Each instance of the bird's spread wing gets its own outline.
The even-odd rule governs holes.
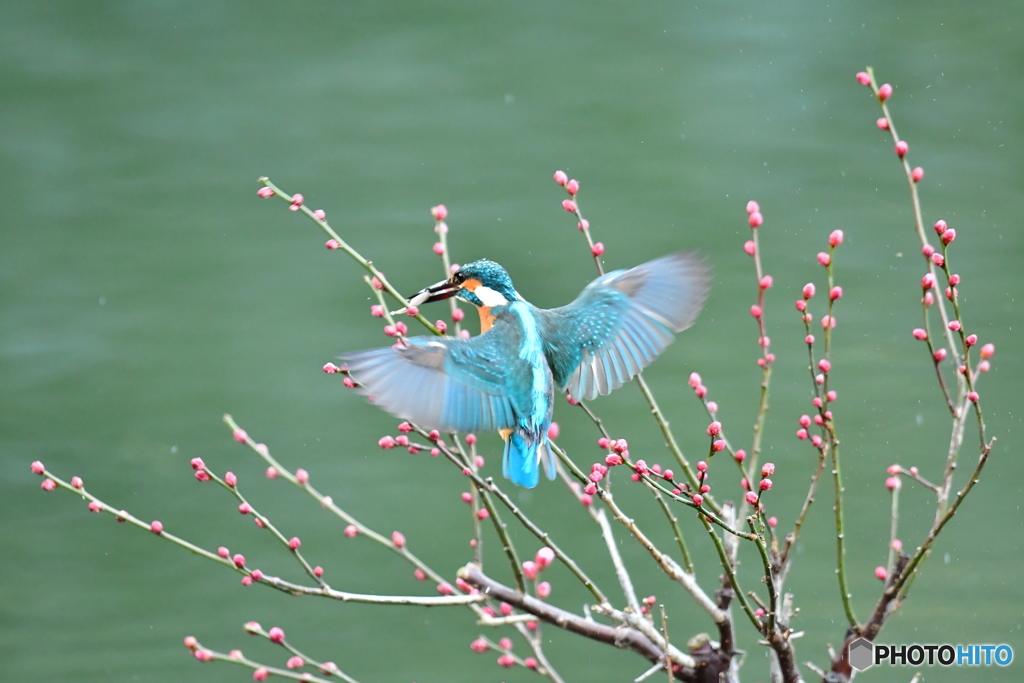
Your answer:
[[[458,432],[489,431],[511,428],[515,425],[512,403],[505,392],[505,378],[508,368],[498,347],[496,335],[487,334],[468,339],[418,337],[410,339],[409,347],[390,347],[343,354],[353,379],[361,385],[359,390],[377,405],[400,418],[409,420],[424,428]]]
[[[567,389],[574,398],[588,400],[609,393],[631,379],[654,360],[674,339],[674,334],[687,328],[693,323],[707,296],[710,278],[709,268],[701,257],[691,252],[678,252],[629,269],[611,272],[594,281],[568,306],[541,312],[545,330],[545,338],[556,385]]]

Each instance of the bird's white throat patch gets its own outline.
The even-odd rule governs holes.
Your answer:
[[[472,292],[478,297],[485,307],[492,308],[506,305],[510,302],[499,292],[483,285],[480,285]]]

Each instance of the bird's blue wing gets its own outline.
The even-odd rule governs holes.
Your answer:
[[[589,400],[608,393],[627,382],[655,359],[674,339],[674,335],[693,324],[707,296],[710,279],[709,267],[701,257],[691,252],[678,252],[629,269],[611,272],[594,281],[568,306],[541,312],[548,355],[556,384],[577,399]]]
[[[378,406],[400,418],[409,420],[424,428],[458,432],[491,431],[515,427],[515,419],[512,402],[506,393],[507,360],[503,360],[498,335],[485,334],[469,339],[417,337],[409,340],[409,347],[390,347],[349,353],[342,355],[354,380],[359,383],[359,390]]]

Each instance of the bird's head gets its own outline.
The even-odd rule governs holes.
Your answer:
[[[505,305],[521,299],[505,269],[493,261],[482,259],[462,266],[448,279],[425,288],[410,298],[410,305],[417,306],[429,302],[443,300],[455,296],[478,307],[491,308]]]

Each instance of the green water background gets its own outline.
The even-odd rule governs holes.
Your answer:
[[[44,494],[27,464],[38,458],[61,475],[79,474],[100,497],[210,548],[226,544],[269,572],[295,572],[288,560],[221,491],[191,479],[190,457],[238,473],[247,494],[289,534],[296,533],[335,587],[351,591],[420,592],[409,567],[370,543],[342,537],[341,526],[295,489],[265,479],[254,456],[231,442],[219,416],[229,411],[290,467],[306,467],[322,490],[375,529],[404,531],[412,548],[449,577],[470,557],[462,480],[440,461],[375,448],[396,423],[319,371],[339,351],[385,344],[355,263],[325,249],[313,223],[255,195],[262,174],[326,211],[334,226],[408,292],[439,278],[428,206],[447,204],[454,259],[498,258],[525,297],[542,307],[566,303],[594,274],[550,173],[561,167],[582,182],[581,202],[613,269],[683,248],[700,248],[715,264],[715,285],[703,317],[656,364],[648,377],[689,455],[700,457],[706,420],[685,383],[690,371],[701,371],[735,441],[747,441],[757,398],[756,331],[747,311],[754,298],[743,207],[750,197],[762,202],[764,263],[775,279],[766,314],[777,360],[765,456],[778,464],[770,511],[789,525],[799,506],[814,455],[792,436],[809,396],[794,300],[804,281],[824,275],[812,259],[835,227],[846,232],[836,272],[843,289],[833,360],[845,460],[850,579],[857,615],[866,617],[880,588],[872,569],[884,561],[889,517],[884,468],[896,460],[938,478],[949,424],[926,355],[908,333],[918,323],[919,260],[907,192],[888,137],[873,125],[879,109],[852,75],[868,63],[897,88],[891,104],[914,163],[928,171],[921,188],[927,222],[943,217],[959,230],[953,249],[969,330],[1000,349],[980,389],[996,447],[983,480],[937,545],[908,603],[881,634],[884,642],[1009,643],[1023,658],[1019,439],[1021,236],[1024,51],[1020,3],[945,2],[494,3],[0,3],[0,172],[4,208],[0,236],[0,679],[72,681],[242,681],[250,675],[227,665],[199,665],[179,643],[189,632],[220,651],[236,647],[281,666],[281,652],[242,633],[244,620],[281,625],[304,651],[336,662],[361,681],[533,680],[530,671],[504,671],[466,646],[480,631],[464,609],[375,608],[293,597],[238,585],[238,577],[149,535],[91,514],[71,494]],[[828,487],[813,510],[790,582],[800,606],[798,659],[825,663],[825,643],[840,643],[844,625],[836,584]],[[589,518],[554,484],[516,499],[582,561],[612,596],[619,593]],[[630,680],[647,668],[639,658],[547,629],[550,657],[567,680]],[[704,615],[617,529],[640,590],[668,604],[675,639],[713,629]],[[594,403],[611,428],[649,462],[669,459],[634,386]],[[562,443],[584,465],[597,457],[593,427],[559,404]],[[913,548],[932,518],[928,492],[906,486],[900,536]],[[649,499],[623,486],[619,498],[667,551],[673,545]],[[1021,679],[1018,661],[1008,669],[927,672],[926,681]],[[562,568],[553,568],[553,602],[575,610],[588,597]],[[682,516],[705,586],[719,573],[694,520]],[[764,653],[743,624],[740,645],[750,652],[745,680],[765,679]],[[713,466],[718,496],[737,495],[734,469]],[[498,474],[498,447],[490,436],[481,439],[489,473]],[[875,671],[863,680],[909,680],[910,672]],[[489,567],[504,577],[495,541],[488,537]],[[968,429],[963,463],[974,462],[977,437]],[[745,555],[746,584],[755,587],[756,556]],[[517,533],[524,555],[538,543]]]

